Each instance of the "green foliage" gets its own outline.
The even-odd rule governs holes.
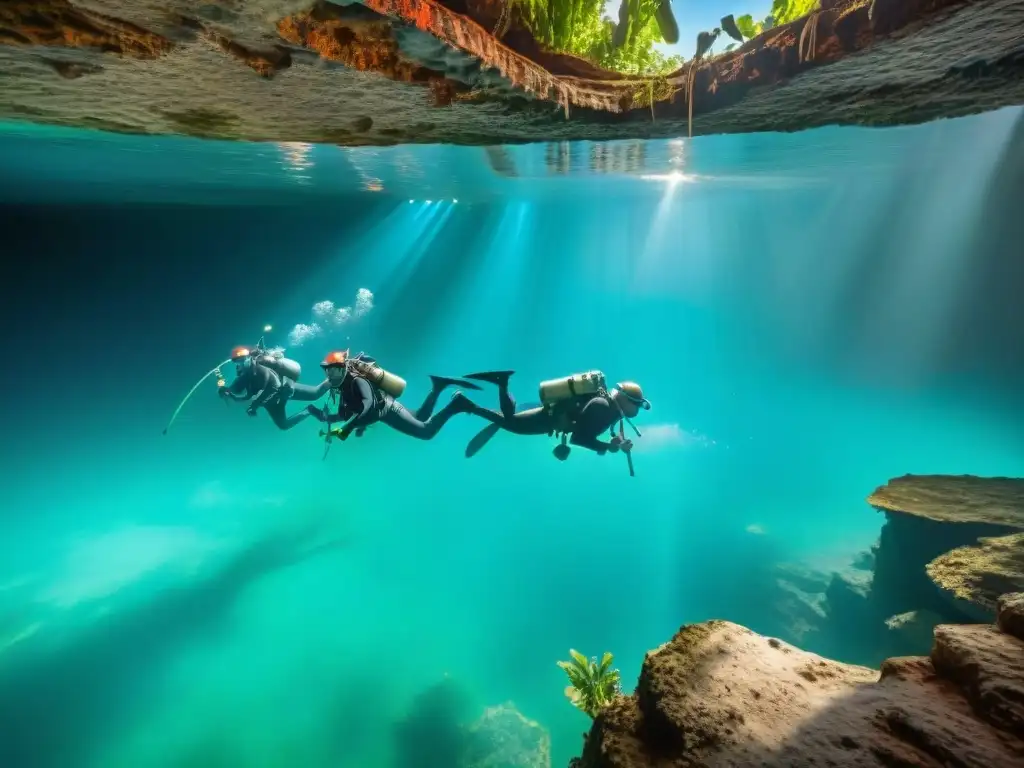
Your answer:
[[[666,74],[679,68],[683,64],[680,56],[667,57],[653,48],[653,44],[663,38],[655,16],[660,0],[629,0],[630,22],[625,43],[617,48],[612,44],[616,23],[602,14],[604,6],[603,0],[515,0],[520,18],[539,43],[551,51],[575,55],[588,60],[601,67],[626,74]]]
[[[621,693],[619,671],[611,669],[613,658],[611,653],[606,652],[599,664],[595,658],[588,659],[577,651],[570,649],[571,661],[557,661],[558,666],[566,672],[571,684],[565,690],[565,694],[576,707],[593,718],[617,695]]]
[[[528,27],[536,40],[548,49],[559,52],[571,53],[581,45],[586,45],[588,37],[593,34],[594,21],[600,20],[603,7],[602,0],[518,0],[514,0],[522,19]]]
[[[804,16],[810,13],[818,8],[819,0],[773,0],[771,13],[771,17],[776,25],[788,23]]]
[[[755,22],[751,14],[746,14],[735,19],[736,25],[744,38],[751,39],[758,36],[763,30],[763,22],[759,21]]]
[[[773,0],[771,12],[763,21],[755,21],[750,13],[735,19],[736,26],[744,38],[751,39],[761,34],[762,32],[781,24],[785,24],[807,15],[818,8],[819,0]]]
[[[721,19],[721,29],[733,39],[741,44],[745,40],[737,25],[734,16],[730,14]]]
[[[683,60],[681,56],[666,56],[653,48],[653,43],[660,39],[660,32],[657,22],[653,17],[648,17],[644,26],[640,27],[635,37],[616,49],[611,44],[611,34],[615,25],[609,20],[604,20],[607,35],[601,37],[593,47],[577,54],[613,71],[635,75],[650,75],[667,74],[682,67]]]

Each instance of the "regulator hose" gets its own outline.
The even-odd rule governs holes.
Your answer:
[[[221,367],[226,365],[232,360],[229,358],[216,366],[197,381],[175,410],[170,420],[167,425],[163,430],[163,434],[166,435],[169,429],[173,424],[183,407],[194,393],[204,381],[213,375],[219,373]]]

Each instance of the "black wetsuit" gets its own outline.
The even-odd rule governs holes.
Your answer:
[[[437,413],[433,414],[440,393],[449,382],[437,382],[416,412],[412,413],[391,396],[370,384],[365,378],[349,374],[339,388],[340,400],[337,414],[328,416],[325,420],[330,424],[346,420],[342,430],[344,438],[354,429],[359,435],[370,425],[381,422],[406,435],[423,440],[431,440],[454,414],[468,412],[472,403],[463,395],[457,392],[448,404]]]
[[[235,400],[244,401],[255,399],[249,408],[252,412],[263,406],[277,427],[282,430],[288,430],[308,418],[309,413],[302,411],[289,417],[285,411],[285,406],[289,399],[300,401],[313,401],[319,398],[329,390],[329,384],[326,380],[316,387],[300,384],[283,377],[268,367],[254,362],[227,387],[222,389],[223,394]]]
[[[569,433],[569,443],[603,454],[610,449],[612,443],[598,439],[605,431],[609,431],[622,417],[620,411],[607,397],[600,395],[590,395],[556,404],[553,408],[539,407],[517,412],[514,399],[508,391],[507,380],[498,384],[501,413],[474,405],[472,412],[509,432],[524,435],[553,434],[557,432]]]

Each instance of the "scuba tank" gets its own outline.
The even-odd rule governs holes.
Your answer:
[[[595,395],[607,391],[605,376],[601,371],[595,370],[566,377],[544,381],[539,385],[539,394],[541,403],[547,408],[560,402],[582,396]]]
[[[283,356],[276,356],[268,352],[264,352],[255,357],[255,362],[273,370],[280,376],[294,381],[298,380],[301,374],[301,367],[299,363]]]
[[[351,359],[348,364],[356,374],[364,378],[380,390],[397,399],[403,394],[406,386],[406,381],[400,377],[382,368],[374,361],[369,361],[358,356]]]
[[[297,381],[301,374],[301,367],[299,363],[284,356],[282,350],[268,349],[265,344],[265,337],[261,337],[254,348],[254,362],[269,368],[282,377]],[[267,325],[266,329],[271,328]]]

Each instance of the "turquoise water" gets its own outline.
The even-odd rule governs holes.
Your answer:
[[[1019,474],[1024,451],[1019,393],[1024,327],[1015,309],[1022,270],[1011,258],[1021,229],[1012,195],[1022,179],[1023,111],[1007,110],[967,119],[887,130],[845,129],[642,143],[357,149],[326,146],[225,144],[7,126],[0,135],[5,250],[4,323],[25,390],[3,404],[8,427],[0,586],[0,716],[14,724],[4,765],[133,767],[203,765],[413,768],[395,731],[420,694],[446,678],[461,688],[472,716],[507,701],[551,732],[553,766],[578,753],[590,720],[567,703],[559,661],[574,647],[591,656],[611,651],[630,691],[644,656],[686,622],[724,617],[770,633],[780,620],[757,597],[758,580],[778,561],[838,569],[874,542],[883,520],[863,500],[877,486],[902,473]],[[431,375],[514,367],[512,389],[521,402],[535,400],[538,381],[594,368],[641,383],[654,408],[638,417],[634,478],[621,455],[599,457],[577,448],[564,464],[551,458],[554,439],[500,434],[471,461],[462,450],[483,423],[459,415],[429,444],[375,426],[363,438],[325,448],[312,421],[286,434],[219,401],[207,381],[164,437],[160,431],[190,386],[238,344],[255,342],[267,324],[312,383],[329,349],[365,350],[409,382],[405,403],[417,405]],[[337,547],[296,561],[222,572],[240,547],[310,524]],[[340,325],[313,310],[323,300],[353,311]],[[423,743],[417,765],[447,766],[436,745]],[[315,323],[323,333],[303,341],[296,327]],[[495,408],[495,392],[487,388],[470,396]]]

